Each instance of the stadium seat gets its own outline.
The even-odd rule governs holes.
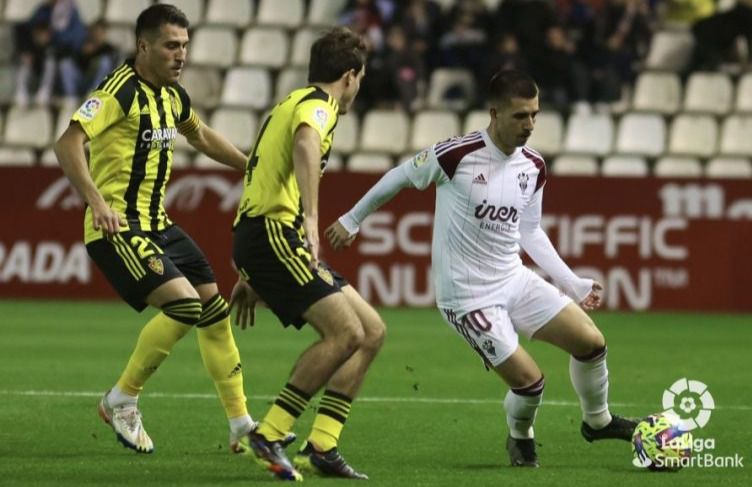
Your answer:
[[[193,107],[214,108],[219,102],[222,90],[222,81],[220,73],[218,69],[205,67],[201,68],[195,68],[189,65],[185,69],[181,76],[180,83],[185,89],[191,98],[191,103]]]
[[[666,135],[666,131],[665,122],[662,116],[654,114],[628,113],[621,120],[619,124],[616,143],[616,151],[621,154],[640,155],[651,157],[655,157],[659,155],[664,151]]]
[[[429,110],[417,113],[413,120],[410,143],[409,148],[414,151],[418,151],[427,148],[440,141],[455,136],[460,135],[460,123],[458,117],[454,112]]]
[[[702,166],[700,162],[697,158],[690,157],[664,156],[657,160],[654,169],[654,175],[658,177],[675,178],[697,178],[702,177]]]
[[[636,83],[633,101],[633,106],[634,110],[656,112],[664,114],[674,114],[679,110],[681,103],[681,85],[678,75],[671,73],[644,72],[639,75]]]
[[[452,110],[465,110],[473,103],[475,96],[475,81],[471,72],[465,69],[457,68],[438,68],[431,74],[428,92],[427,100],[429,108]]]
[[[82,21],[87,25],[101,18],[103,13],[102,0],[76,0],[76,4]]]
[[[136,20],[141,11],[142,11],[152,4],[151,0],[108,0],[105,12],[105,19],[110,23],[117,23],[135,25]]]
[[[248,68],[234,68],[229,70],[225,76],[223,90],[221,100],[223,104],[253,108],[259,110],[266,108],[270,104],[271,96],[271,81],[269,73],[265,68]]]
[[[0,147],[0,167],[5,166],[33,166],[36,160],[36,157],[33,151],[29,149],[18,148]]]
[[[752,165],[749,159],[743,158],[716,157],[708,161],[706,168],[706,176],[710,178],[752,178]]]
[[[15,42],[12,24],[8,23],[0,23],[0,45],[5,46],[0,51],[0,67],[4,67],[3,64],[10,62],[15,52]]]
[[[752,112],[752,73],[748,72],[741,77],[738,83],[737,88],[735,104],[735,110],[739,112],[743,112],[747,113]]]
[[[575,114],[571,115],[568,121],[564,143],[564,151],[571,153],[602,155],[608,154],[612,150],[614,128],[612,119],[610,115],[598,113],[599,114]]]
[[[129,56],[136,52],[136,39],[133,27],[124,25],[110,25],[107,30],[107,41],[120,49],[121,53]]]
[[[646,177],[649,173],[647,162],[644,158],[637,156],[612,155],[605,158],[601,166],[601,175],[611,177]]]
[[[732,107],[733,97],[733,86],[728,76],[722,73],[700,72],[696,72],[689,76],[685,93],[684,107],[684,111],[711,113],[717,115],[722,115],[728,113]]]
[[[326,172],[338,172],[344,170],[344,163],[342,154],[338,152],[331,152],[327,162],[326,168]]]
[[[14,69],[8,65],[0,65],[0,104],[9,104],[13,101],[15,88],[15,78]]]
[[[347,170],[352,172],[373,173],[384,173],[392,168],[392,159],[388,154],[366,153],[355,153],[349,157],[347,164]]]
[[[192,166],[193,155],[190,151],[176,150],[173,153],[173,159],[172,168],[187,168]]]
[[[8,111],[5,123],[4,135],[3,142],[8,145],[26,146],[40,149],[45,147],[50,144],[53,130],[51,113],[45,108],[37,107],[24,109],[17,107],[13,107]]]
[[[3,19],[7,22],[15,23],[24,22],[29,19],[36,8],[46,0],[6,0],[5,5]]]
[[[214,26],[212,27],[200,27],[195,30],[189,53],[191,63],[195,64],[227,68],[235,64],[237,45],[237,38],[235,33],[232,29],[224,27]]]
[[[207,170],[228,170],[237,171],[230,167],[220,163],[212,159],[208,156],[202,153],[197,153],[193,161],[193,166],[198,169]]]
[[[191,27],[196,27],[204,22],[205,0],[161,0],[161,3],[167,3],[172,4],[182,11],[190,21]]]
[[[206,19],[207,23],[228,25],[241,28],[249,25],[253,21],[254,0],[208,0],[206,11]]]
[[[308,28],[303,28],[296,31],[292,43],[292,50],[290,64],[293,66],[307,66],[309,61],[310,51],[312,45],[319,35],[319,30]]]
[[[307,70],[303,68],[290,67],[283,69],[277,77],[276,82],[274,101],[279,102],[293,90],[307,86]]]
[[[682,155],[704,157],[709,157],[716,153],[716,149],[718,144],[718,127],[714,117],[707,115],[680,114],[673,120],[670,130],[668,153],[675,155]]]
[[[234,145],[244,152],[248,153],[256,139],[258,127],[258,122],[255,114],[247,109],[219,108],[213,112],[208,123],[213,128],[226,137]]]
[[[752,156],[752,115],[733,115],[726,117],[722,125],[719,153],[722,155],[745,156]]]
[[[360,149],[366,151],[379,151],[388,153],[394,155],[404,153],[407,147],[410,123],[407,115],[400,111],[382,110],[370,110],[364,117],[361,129],[361,136]]]
[[[693,51],[694,41],[691,32],[687,31],[660,31],[653,34],[646,60],[646,68],[653,70],[660,70],[676,72],[682,72],[687,66],[691,58]]]
[[[46,148],[39,159],[40,165],[47,167],[59,167],[59,163],[57,157],[52,148]]]
[[[562,176],[597,176],[599,171],[597,160],[593,157],[589,156],[571,155],[560,155],[554,160],[551,169],[552,174]]]
[[[310,25],[329,26],[336,25],[339,14],[344,8],[347,3],[347,0],[312,0],[309,7],[307,19],[307,23]]]
[[[257,19],[258,23],[264,25],[277,25],[292,28],[299,26],[302,22],[304,17],[304,9],[303,0],[287,0],[283,1],[275,0],[260,0],[260,2]]]
[[[282,68],[287,62],[289,45],[287,33],[282,30],[275,28],[248,28],[242,38],[240,54],[240,62],[243,64],[264,66],[276,69]]]
[[[351,112],[345,115],[341,115],[338,119],[336,128],[334,134],[333,148],[338,152],[344,154],[349,154],[353,152],[357,149],[359,134],[359,121],[357,115]]]
[[[470,132],[487,128],[490,122],[490,119],[488,110],[473,110],[467,114],[464,122],[463,129],[463,133],[468,133]]]
[[[558,154],[561,149],[564,128],[561,116],[558,112],[548,111],[540,111],[537,116],[533,133],[528,142],[527,145],[544,155],[551,155]]]

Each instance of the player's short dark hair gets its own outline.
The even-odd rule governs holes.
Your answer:
[[[173,24],[187,29],[190,25],[187,17],[182,11],[173,5],[167,4],[159,3],[150,6],[141,12],[138,17],[136,22],[135,33],[137,39],[141,37],[146,33],[152,33],[156,31],[164,24]]]
[[[539,91],[537,85],[532,77],[523,71],[511,69],[506,69],[497,72],[491,79],[489,83],[489,93],[490,101],[495,104],[503,104],[514,98],[531,99],[538,95]]]
[[[327,83],[336,81],[345,73],[352,69],[359,73],[366,61],[366,46],[362,37],[345,27],[335,27],[327,32],[321,37],[315,41],[311,48],[309,65],[308,82],[313,83],[320,82]]]

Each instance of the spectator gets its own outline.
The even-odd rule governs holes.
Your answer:
[[[691,25],[699,20],[710,16],[715,12],[716,6],[715,0],[664,0],[658,6],[659,16],[664,22],[688,25]]]
[[[113,70],[118,60],[119,54],[117,48],[107,41],[107,24],[103,19],[93,23],[89,28],[89,34],[80,51],[74,56],[64,58],[60,62],[60,72],[63,95],[67,98],[79,98],[94,90],[104,77]]]
[[[416,52],[425,62],[429,71],[439,65],[438,48],[438,41],[441,35],[441,10],[438,4],[432,0],[409,0],[404,8],[397,14],[396,21],[403,28],[412,50]]]
[[[471,12],[464,12],[454,19],[450,30],[441,37],[439,45],[442,66],[461,67],[471,70],[476,77],[479,75],[486,39],[486,33],[478,24],[477,18]]]
[[[351,0],[342,12],[340,19],[340,24],[348,26],[355,32],[364,37],[367,43],[367,47],[370,52],[379,52],[383,47],[383,19],[379,8],[375,0]]]
[[[502,70],[506,70],[515,69],[524,71],[528,71],[528,64],[526,60],[522,55],[516,37],[511,33],[501,33],[496,39],[488,53],[485,57],[482,64],[480,76],[477,80],[480,94],[479,99],[484,100],[488,98],[488,85],[487,80],[490,80],[494,74]]]
[[[690,67],[691,70],[716,70],[724,61],[739,62],[742,54],[738,51],[737,41],[741,38],[746,44],[748,53],[752,45],[752,0],[741,0],[735,7],[727,11],[718,13],[696,22],[691,29],[695,39],[695,48],[693,60]]]

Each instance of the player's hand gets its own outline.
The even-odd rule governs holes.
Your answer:
[[[318,224],[318,218],[307,216],[306,215],[304,223],[304,230],[311,256],[311,260],[309,266],[311,270],[317,270],[319,265],[319,254],[320,244]]]
[[[126,221],[114,210],[103,202],[91,205],[92,212],[93,228],[97,231],[102,231],[108,239],[120,231],[120,227],[126,225]]]
[[[580,304],[583,309],[587,311],[593,310],[599,308],[602,303],[602,298],[601,294],[603,287],[599,282],[593,281],[592,289],[591,291]]]
[[[255,325],[255,309],[257,304],[261,302],[258,295],[248,283],[241,278],[237,282],[233,288],[230,299],[230,314],[237,304],[237,312],[235,324],[244,330]]]
[[[351,245],[357,235],[350,235],[348,231],[343,226],[339,221],[336,221],[325,230],[325,235],[333,249],[338,250]]]

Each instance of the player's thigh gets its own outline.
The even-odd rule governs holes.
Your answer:
[[[507,311],[499,306],[491,306],[467,313],[460,317],[453,311],[448,309],[441,309],[445,322],[462,337],[465,341],[481,358],[487,368],[495,368],[506,360],[517,350],[519,343],[518,335],[514,329]]]
[[[178,268],[148,236],[141,232],[128,230],[117,234],[109,239],[100,239],[86,244],[87,251],[94,262],[120,296],[137,311],[141,311],[149,304],[159,307],[166,302],[176,299],[197,297],[197,293],[190,285]],[[150,299],[151,294],[161,288],[159,298]]]
[[[345,297],[357,316],[363,328],[365,335],[365,343],[372,347],[380,347],[385,338],[386,332],[386,326],[377,311],[350,285],[346,285],[342,287],[342,291]]]
[[[161,246],[164,252],[178,268],[198,293],[203,303],[218,294],[215,275],[204,253],[191,237],[176,224],[163,231],[154,233],[154,238]]]
[[[517,276],[512,284],[516,292],[508,300],[507,307],[511,320],[516,331],[523,336],[530,339],[573,301],[562,293],[558,289],[529,269],[524,268]]]
[[[605,339],[600,331],[588,315],[578,306],[578,305],[570,303],[546,324],[535,333],[532,338],[550,343],[562,349],[575,356],[582,356],[587,355],[605,346]]]
[[[343,293],[338,292],[326,296],[312,304],[303,314],[303,318],[325,339],[332,338],[340,338],[346,341],[352,341],[356,345],[360,345],[364,338],[364,331],[359,318]]]
[[[542,377],[542,373],[537,364],[527,351],[522,346],[518,346],[516,350],[505,360],[494,368],[495,371],[509,387],[514,389],[523,388],[532,385]]]

